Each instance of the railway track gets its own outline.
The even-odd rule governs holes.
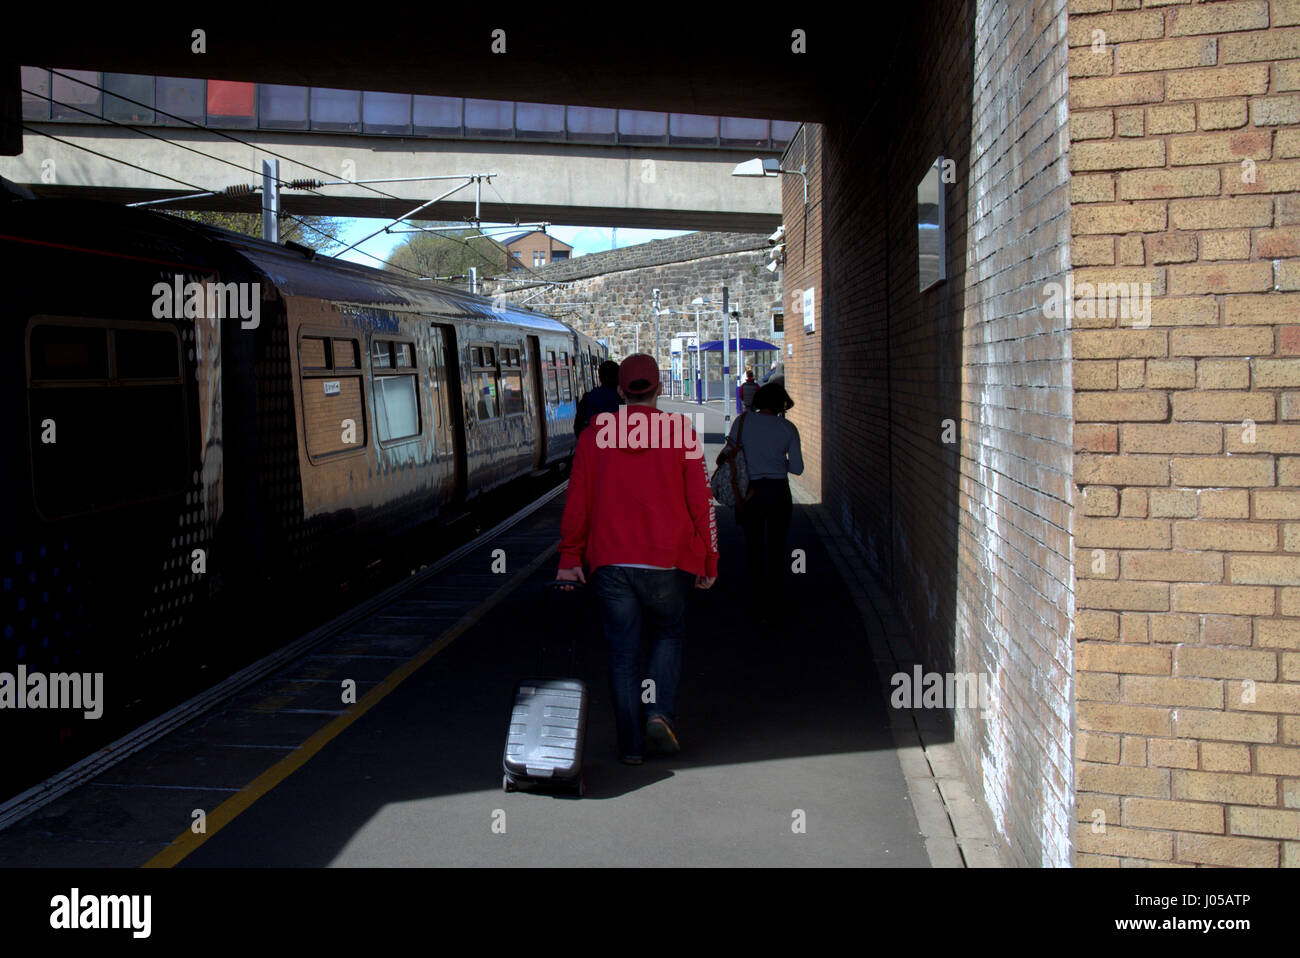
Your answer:
[[[369,657],[414,660],[429,637],[428,625],[433,622],[446,643],[495,604],[494,597],[505,591],[503,584],[520,582],[519,575],[500,576],[484,564],[481,574],[465,572],[459,576],[482,581],[456,584],[453,595],[412,599],[412,595],[436,586],[440,577],[489,545],[503,549],[502,556],[514,552],[534,555],[530,570],[554,552],[554,534],[542,537],[523,529],[510,536],[517,526],[561,496],[567,488],[567,480],[419,571],[390,586],[66,768],[0,805],[0,831],[5,829],[96,778],[201,717],[208,716],[260,684],[279,682],[287,686],[300,686],[305,682],[329,683],[332,679],[301,679],[286,674],[308,657],[354,662],[369,656],[356,647],[368,640],[385,643],[390,655],[377,654]],[[283,707],[284,711],[328,717],[348,714],[348,708]],[[538,554],[543,537],[553,541]]]

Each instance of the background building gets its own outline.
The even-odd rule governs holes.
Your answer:
[[[517,271],[526,268],[537,268],[555,262],[569,259],[573,247],[540,230],[531,230],[508,235],[497,240],[505,250],[503,272]]]

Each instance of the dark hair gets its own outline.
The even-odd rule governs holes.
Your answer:
[[[782,385],[778,383],[769,383],[760,387],[754,397],[752,404],[755,409],[778,413],[789,410],[794,403]]]
[[[613,389],[617,389],[619,380],[619,364],[612,360],[606,360],[599,365],[598,374],[601,385],[607,388]]]

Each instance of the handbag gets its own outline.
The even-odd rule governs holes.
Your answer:
[[[724,461],[718,466],[710,480],[713,497],[722,505],[739,508],[752,494],[746,458],[744,454],[743,441],[744,420],[748,413],[744,413],[741,417],[737,444],[730,453],[725,454]]]

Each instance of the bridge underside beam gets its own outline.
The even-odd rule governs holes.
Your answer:
[[[149,130],[169,143],[124,129],[51,123],[42,127],[65,142],[27,133],[21,156],[0,158],[0,175],[43,196],[78,196],[125,203],[182,195],[189,192],[169,176],[208,191],[261,182],[261,161],[279,153],[281,179],[358,180],[460,174],[498,174],[482,187],[480,215],[485,222],[551,222],[556,224],[771,233],[781,222],[779,180],[731,177],[732,168],[747,155],[735,151],[479,141],[451,141],[306,133],[239,132],[241,143],[219,138],[210,132],[166,128]],[[290,213],[394,218],[453,188],[455,180],[422,181],[321,187],[315,192],[285,188],[281,206]],[[460,220],[474,216],[475,187],[471,184],[422,212],[423,220]],[[257,211],[261,205],[255,196],[233,197],[223,195],[174,204],[176,208]],[[135,165],[138,169],[91,154],[88,149]]]

